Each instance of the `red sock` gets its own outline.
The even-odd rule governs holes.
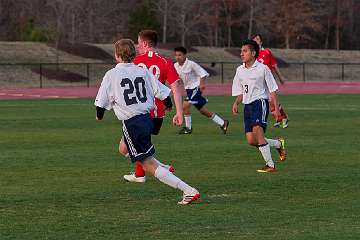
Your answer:
[[[282,106],[279,104],[279,109],[281,117],[281,119],[286,119],[287,117],[287,115],[284,110]]]
[[[141,161],[136,161],[135,176],[138,177],[143,177],[145,176],[145,172],[140,162]]]

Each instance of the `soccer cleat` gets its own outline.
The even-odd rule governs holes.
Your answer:
[[[177,133],[180,134],[191,134],[192,133],[192,129],[186,128],[188,127],[184,127]]]
[[[135,173],[133,172],[128,175],[124,175],[123,177],[126,181],[130,182],[143,183],[146,181],[146,177],[145,176],[141,177],[136,177]]]
[[[286,151],[285,144],[285,140],[282,138],[277,139],[280,141],[280,148],[277,149],[277,150],[279,153],[279,157],[280,161],[285,161],[286,159],[287,154]]]
[[[183,199],[177,203],[180,205],[186,205],[190,204],[200,198],[200,194],[197,190],[193,188],[190,194],[185,194],[184,192],[183,197]]]
[[[271,167],[267,165],[266,165],[260,169],[257,170],[257,172],[262,173],[271,173],[276,172],[276,171],[275,167]]]
[[[229,121],[228,120],[224,120],[224,122],[223,126],[220,126],[220,128],[223,132],[223,134],[226,134],[229,124]]]
[[[288,126],[288,119],[286,118],[282,120],[282,128],[287,128]]]
[[[176,172],[175,171],[175,168],[171,165],[170,164],[168,170],[172,173]]]
[[[279,128],[281,124],[281,122],[277,122],[272,126],[275,128]]]

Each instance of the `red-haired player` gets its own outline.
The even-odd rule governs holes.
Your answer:
[[[173,118],[173,125],[181,126],[183,122],[183,118],[182,101],[181,90],[178,84],[179,77],[175,69],[172,61],[162,56],[154,50],[157,44],[157,35],[156,31],[150,30],[144,30],[138,33],[138,54],[132,62],[137,65],[148,69],[162,84],[168,83],[173,93],[176,110],[176,114]],[[154,135],[158,135],[162,125],[165,114],[165,110],[167,109],[171,110],[172,105],[170,97],[165,101],[155,98],[155,107],[151,112],[154,127],[152,134]],[[145,172],[140,162],[136,161],[135,173],[131,173],[123,176],[125,180],[131,182],[137,182],[142,183],[146,181]],[[122,138],[122,140],[119,145],[119,150],[124,156],[128,156],[128,150]],[[172,172],[174,171],[173,167],[165,164],[157,163],[163,167],[167,168]]]

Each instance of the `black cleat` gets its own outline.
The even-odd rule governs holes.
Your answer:
[[[220,126],[220,128],[223,132],[223,134],[226,134],[229,124],[229,121],[228,120],[224,120],[224,125],[222,126]]]
[[[191,134],[192,133],[192,129],[186,128],[188,127],[184,127],[177,133],[180,134]]]

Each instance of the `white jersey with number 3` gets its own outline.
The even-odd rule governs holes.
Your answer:
[[[268,99],[270,93],[275,92],[278,88],[275,80],[269,68],[265,65],[257,61],[256,60],[250,68],[246,68],[244,63],[237,68],[235,76],[233,80],[232,91],[232,96],[237,96],[242,95],[243,97],[242,101],[245,105],[253,102],[259,99]]]
[[[116,115],[119,120],[127,120],[137,115],[149,113],[154,106],[154,98],[156,97],[163,101],[170,93],[170,89],[161,83],[146,69],[140,67],[132,63],[120,63],[106,73],[96,96],[95,105],[102,108],[109,110],[113,109]]]

